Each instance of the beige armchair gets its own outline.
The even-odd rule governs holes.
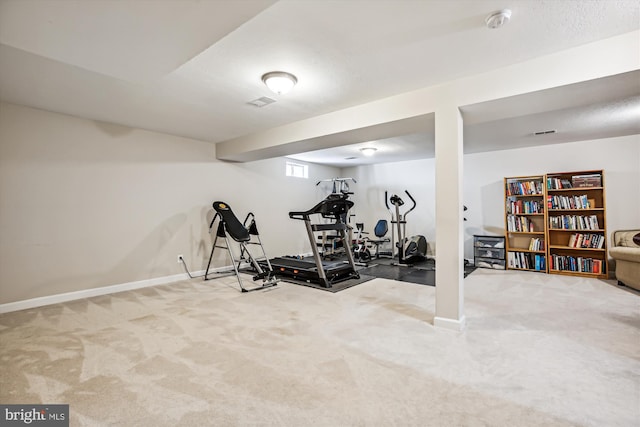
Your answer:
[[[609,249],[609,254],[615,263],[612,270],[615,270],[615,276],[619,283],[640,291],[640,229],[635,230],[617,230],[612,233],[611,245]]]

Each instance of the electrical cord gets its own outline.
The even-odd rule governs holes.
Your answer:
[[[190,273],[186,264],[183,257],[180,257],[180,261],[181,261],[185,270],[189,277],[190,278],[195,278],[204,277],[206,273],[202,273],[204,274],[194,276]]]

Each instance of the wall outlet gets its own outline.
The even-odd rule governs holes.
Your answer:
[[[177,257],[177,263],[180,264],[181,264],[183,259],[183,255],[182,254],[178,254]]]

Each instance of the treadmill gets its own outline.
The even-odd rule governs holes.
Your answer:
[[[289,218],[304,221],[313,253],[314,261],[284,257],[280,257],[269,260],[274,272],[279,276],[286,276],[296,280],[316,283],[325,288],[331,288],[333,284],[346,280],[359,278],[348,238],[348,227],[346,223],[347,213],[354,203],[348,199],[348,194],[334,193],[329,196],[307,211],[289,212]],[[331,262],[323,261],[317,247],[314,232],[337,231],[343,240],[347,261],[337,261]],[[318,214],[335,222],[330,224],[312,223],[311,216]]]

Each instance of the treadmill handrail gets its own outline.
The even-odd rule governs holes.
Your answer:
[[[298,212],[296,211],[292,211],[294,212],[289,212],[289,217],[292,219],[303,220],[307,220],[309,216],[308,211],[302,211]]]

